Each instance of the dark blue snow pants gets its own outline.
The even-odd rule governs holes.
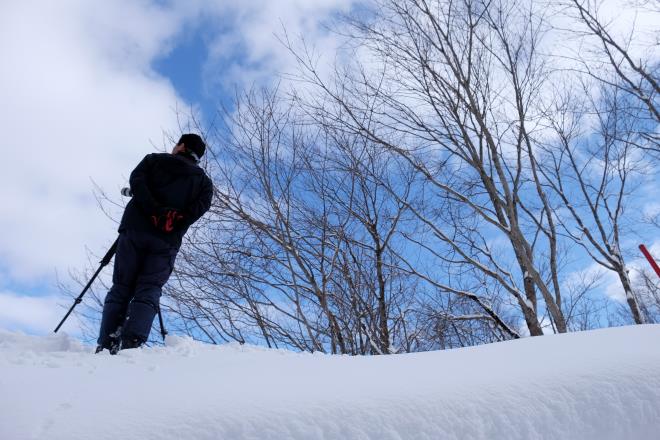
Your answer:
[[[109,335],[114,333],[121,325],[121,341],[132,341],[145,342],[148,338],[154,318],[158,309],[162,288],[172,272],[178,248],[159,237],[148,232],[129,230],[125,230],[120,233],[114,263],[113,284],[105,299],[98,344],[109,349],[110,339]]]

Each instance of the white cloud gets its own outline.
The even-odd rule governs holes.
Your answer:
[[[86,248],[101,255],[114,238],[116,225],[101,212],[93,196],[92,178],[105,191],[114,196],[125,183],[129,172],[144,155],[163,143],[163,131],[177,132],[176,107],[188,108],[170,82],[152,69],[154,60],[167,54],[184,32],[209,25],[208,34],[218,36],[212,45],[206,76],[224,81],[228,87],[247,84],[253,79],[261,81],[293,67],[293,60],[273,34],[280,33],[283,24],[294,37],[304,35],[314,45],[332,55],[337,42],[318,25],[335,11],[347,9],[353,0],[304,1],[300,0],[233,2],[226,0],[175,0],[170,2],[121,0],[111,2],[8,0],[0,3],[0,56],[4,63],[0,75],[0,94],[3,98],[0,116],[0,288],[19,285],[52,285],[55,271],[62,275],[70,268],[81,268],[87,261]]]
[[[115,226],[98,208],[92,194],[91,178],[113,196],[125,183],[127,175],[143,155],[153,151],[151,141],[160,146],[163,130],[176,131],[175,106],[184,104],[170,83],[151,69],[152,62],[169,51],[180,34],[195,26],[203,14],[205,23],[227,29],[214,44],[207,73],[221,70],[235,79],[273,76],[292,61],[273,35],[283,24],[295,35],[305,35],[314,42],[332,46],[317,24],[338,8],[346,8],[352,0],[302,1],[297,0],[245,2],[238,4],[224,0],[159,2],[121,0],[111,2],[14,0],[0,5],[0,53],[4,66],[0,74],[0,94],[3,98],[0,122],[2,136],[0,158],[0,266],[4,265],[9,277],[23,282],[39,277],[51,278],[56,267],[64,274],[67,267],[78,267],[85,262],[85,245],[99,254],[113,240]],[[243,70],[217,64],[240,54],[247,65]]]
[[[19,330],[31,334],[44,334],[51,333],[56,325],[62,318],[67,311],[60,305],[61,299],[54,296],[33,297],[21,295],[14,293],[4,291],[0,293],[0,329],[15,331]],[[78,325],[76,316],[71,315],[69,319],[61,331],[75,331]]]
[[[222,34],[211,43],[210,55],[206,69],[206,77],[211,88],[215,86],[230,92],[233,86],[243,87],[277,81],[280,73],[292,73],[296,64],[295,59],[281,41],[285,31],[294,44],[299,43],[302,38],[313,48],[317,54],[322,55],[328,60],[332,60],[342,39],[327,30],[326,23],[337,12],[347,12],[358,0],[292,0],[236,2],[224,0],[206,3],[209,13],[218,17],[231,30]],[[330,63],[326,63],[326,68],[330,68]]]
[[[176,122],[172,107],[180,100],[172,86],[149,69],[150,61],[167,48],[168,41],[175,36],[178,25],[185,17],[173,11],[129,1],[103,2],[72,1],[40,2],[20,0],[0,5],[0,55],[5,66],[0,73],[0,94],[3,98],[0,125],[2,131],[0,177],[0,263],[7,266],[8,275],[20,281],[52,276],[55,268],[79,267],[85,260],[85,245],[101,252],[104,245],[113,239],[115,225],[100,212],[92,195],[91,178],[111,193],[125,183],[125,177],[144,154],[153,151],[150,140],[160,143],[163,129],[175,129]]]

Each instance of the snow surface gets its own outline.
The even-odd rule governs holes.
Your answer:
[[[37,337],[0,331],[0,440],[44,439],[326,439],[660,439],[660,325],[646,325],[526,339],[458,350],[373,357],[355,357],[297,353],[237,345],[211,346],[180,337],[169,337],[167,347],[123,351],[116,356],[92,354],[92,349],[64,335]]]

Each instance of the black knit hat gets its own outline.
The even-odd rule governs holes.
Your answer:
[[[192,133],[183,134],[177,143],[179,144],[183,143],[188,151],[194,155],[196,160],[199,160],[204,154],[206,149],[206,145],[200,136]]]

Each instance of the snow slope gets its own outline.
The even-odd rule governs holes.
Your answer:
[[[92,350],[65,336],[34,337],[0,331],[0,440],[45,439],[325,439],[660,439],[660,325],[647,325],[527,339],[458,350],[377,357],[355,357],[303,354],[236,345],[212,346],[177,337],[169,338],[167,347],[123,351],[117,356],[91,354]]]

